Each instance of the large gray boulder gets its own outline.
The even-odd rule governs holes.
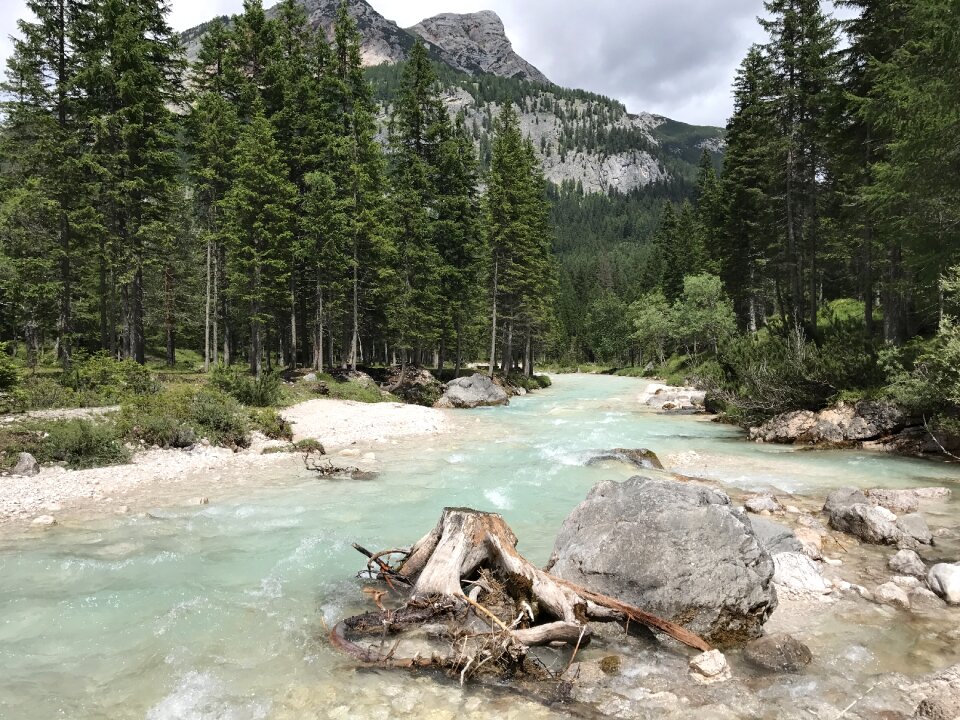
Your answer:
[[[726,495],[697,484],[638,477],[619,483],[608,481],[597,484],[565,521],[556,540],[549,569],[558,576],[638,606],[687,627],[715,645],[729,645],[757,637],[778,602],[772,582],[775,565],[757,537],[746,514],[734,507]]]
[[[442,408],[473,408],[486,406],[509,405],[509,397],[505,390],[494,382],[488,375],[475,374],[468,377],[457,378],[449,382],[442,397],[436,402],[435,407]]]

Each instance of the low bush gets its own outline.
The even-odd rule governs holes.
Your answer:
[[[250,413],[253,428],[261,432],[270,439],[292,441],[293,434],[291,425],[274,410],[270,409],[260,409]]]
[[[523,388],[529,392],[545,388],[550,387],[552,383],[549,377],[544,375],[539,375],[529,376],[517,373],[508,375],[506,379],[511,386]]]
[[[99,402],[94,404],[109,404],[121,402],[131,396],[149,395],[159,392],[160,385],[147,368],[131,360],[117,360],[108,353],[102,351],[88,356],[78,353],[74,358],[71,369],[61,377],[61,384],[77,392],[88,396],[95,395]]]
[[[124,404],[117,421],[119,431],[123,436],[152,445],[163,447],[186,447],[205,437],[211,444],[229,447],[247,447],[252,423],[247,412],[237,400],[215,388],[197,388],[181,387],[157,395],[137,398]]]
[[[125,463],[131,455],[116,427],[111,421],[95,421],[80,419],[69,419],[42,423],[23,423],[0,430],[0,448],[3,452],[4,464],[9,466],[15,463],[19,452],[30,452],[40,463],[62,462],[72,469],[82,469]]]
[[[210,383],[240,402],[251,407],[267,407],[280,404],[282,397],[282,379],[278,373],[262,373],[259,379],[239,368],[220,365],[213,369],[210,376]]]

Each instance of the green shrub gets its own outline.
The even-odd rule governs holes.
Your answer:
[[[47,448],[45,455],[47,460],[66,462],[69,468],[80,469],[120,464],[129,460],[130,454],[112,422],[94,422],[86,420],[74,419],[51,424],[48,428],[44,444]]]
[[[548,388],[552,386],[552,381],[549,375],[535,375],[534,379],[540,388],[544,389]]]
[[[311,453],[316,452],[320,452],[321,454],[325,454],[325,449],[321,442],[315,439],[309,438],[298,441],[293,444],[293,449],[299,452]]]
[[[20,452],[30,452],[40,463],[63,462],[71,469],[83,469],[124,463],[129,460],[130,454],[113,422],[70,419],[42,423],[36,422],[18,424],[0,429],[0,448],[3,452],[4,465],[12,466]]]
[[[20,382],[21,375],[19,367],[13,358],[9,355],[5,344],[0,347],[0,393],[4,393],[12,391]]]
[[[246,410],[232,397],[214,388],[197,388],[184,387],[170,390],[154,396],[139,397],[124,404],[117,421],[119,432],[129,439],[163,447],[188,447],[205,436],[212,444],[230,447],[245,447],[249,445],[250,421]]]
[[[262,373],[259,379],[238,368],[219,365],[211,371],[210,382],[213,386],[226,393],[245,405],[256,407],[267,407],[279,404],[282,398],[282,381],[279,373]]]
[[[74,360],[71,370],[62,376],[61,383],[77,392],[88,395],[95,394],[102,403],[120,402],[131,395],[145,395],[157,393],[161,387],[148,369],[132,360],[118,361],[108,353],[102,351],[88,357],[78,353]]]
[[[250,413],[251,420],[254,428],[260,431],[270,439],[292,441],[293,434],[291,425],[278,414],[275,410],[269,409],[261,409]]]
[[[49,377],[43,376],[28,376],[22,383],[20,389],[23,395],[23,410],[33,410],[57,408],[79,407],[83,405],[83,395]]]
[[[246,413],[236,400],[230,396],[213,388],[203,388],[194,395],[190,404],[190,417],[196,421],[196,431],[207,438],[211,443],[228,447],[247,447],[249,443],[249,434],[250,424]]]

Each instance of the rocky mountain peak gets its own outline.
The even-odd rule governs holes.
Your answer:
[[[487,73],[548,84],[549,80],[543,73],[516,53],[507,35],[502,20],[495,12],[488,10],[466,14],[444,13],[427,19],[410,28],[409,32],[420,37],[431,46],[453,67],[472,74]]]
[[[348,0],[348,12],[356,22],[361,35],[361,54],[365,67],[405,60],[413,41],[409,34],[381,15],[365,0]],[[341,0],[301,0],[308,17],[308,24],[315,29],[322,28],[328,38],[332,39],[336,13]]]

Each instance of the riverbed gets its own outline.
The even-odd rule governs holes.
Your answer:
[[[519,549],[533,562],[545,564],[562,521],[598,480],[633,475],[625,466],[585,467],[590,450],[645,447],[655,451],[670,469],[718,482],[736,492],[771,489],[809,503],[840,486],[891,487],[950,485],[960,480],[956,465],[851,451],[811,452],[746,443],[738,430],[695,416],[664,416],[639,406],[643,382],[631,378],[557,376],[552,389],[514,400],[510,407],[461,412],[458,433],[406,440],[376,449],[384,470],[374,481],[331,481],[289,464],[264,468],[254,482],[226,482],[206,506],[157,503],[149,512],[73,519],[52,528],[8,529],[0,538],[0,716],[6,720],[103,720],[274,720],[298,718],[420,718],[563,717],[562,713],[504,694],[400,674],[360,669],[327,645],[327,629],[345,615],[367,607],[357,572],[364,564],[351,542],[375,549],[409,545],[433,526],[444,506],[468,506],[502,513],[520,539]],[[946,640],[938,621],[900,621],[892,608],[838,604],[837,610],[810,613],[807,641],[817,657],[806,675],[760,682],[756,688],[772,711],[759,715],[746,703],[742,717],[776,717],[811,696],[825,712],[844,706],[843,684],[850,685],[850,701],[879,673],[921,673],[960,662],[960,637]],[[681,693],[686,671],[683,653],[650,647],[628,659],[623,673],[637,685],[650,676],[653,689],[666,689],[668,672],[678,677],[669,689],[678,702],[669,715],[705,717]],[[955,498],[929,516],[932,526],[956,524],[960,504]]]

